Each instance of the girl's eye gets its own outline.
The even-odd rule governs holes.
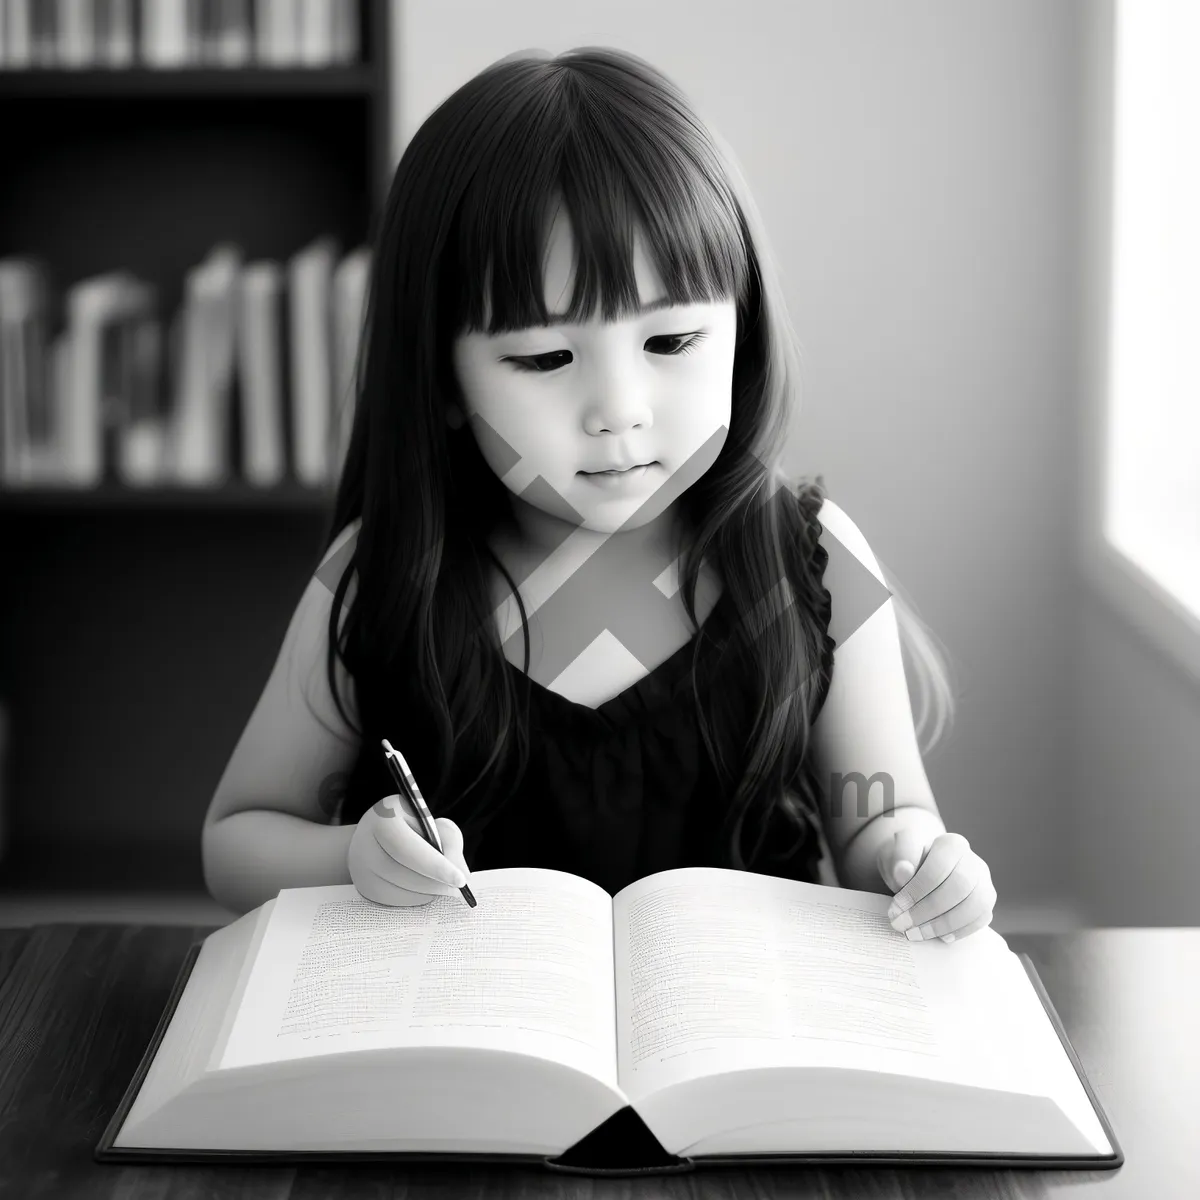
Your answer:
[[[511,357],[504,360],[511,363],[516,369],[541,373],[551,372],[564,364],[563,359],[569,361],[571,351],[554,351],[543,355],[519,357]],[[657,351],[666,356],[675,356],[689,352],[707,336],[703,330],[692,334],[664,335],[648,339],[647,347],[654,343],[665,343],[674,348]]]

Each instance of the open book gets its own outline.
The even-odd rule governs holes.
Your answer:
[[[1122,1154],[1032,966],[989,927],[952,944],[911,942],[887,921],[888,896],[717,868],[672,869],[640,879],[614,896],[578,876],[540,868],[507,868],[472,873],[473,909],[455,893],[412,908],[377,906],[348,885],[290,889],[195,944],[138,1072],[96,1151],[96,1159],[263,1157],[528,1158],[572,1168],[680,1169],[720,1161],[944,1161],[1119,1167]]]

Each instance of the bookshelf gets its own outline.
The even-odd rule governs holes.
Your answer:
[[[133,487],[106,481],[94,487],[0,487],[0,698],[9,713],[9,743],[0,795],[0,893],[203,890],[199,829],[216,783],[263,686],[330,519],[334,485],[259,488],[237,480],[214,487]],[[58,286],[122,266],[155,285],[167,311],[180,305],[185,274],[220,240],[238,243],[248,258],[286,259],[313,237],[332,233],[346,249],[369,242],[390,181],[390,4],[359,0],[360,62],[334,66],[0,68],[0,124],[5,130],[5,185],[0,190],[0,257],[35,254],[49,262]]]
[[[291,482],[267,488],[255,488],[241,481],[232,481],[217,487],[160,486],[136,488],[107,483],[88,489],[44,486],[0,490],[0,516],[42,512],[71,512],[85,506],[91,512],[120,510],[168,510],[180,512],[192,511],[249,510],[312,513],[326,511],[332,504],[333,490],[301,485]]]
[[[357,96],[372,99],[377,85],[377,70],[370,64],[348,66],[277,68],[258,67],[161,69],[141,67],[94,69],[29,69],[0,71],[0,101],[12,100],[89,98],[103,100],[125,97],[161,98],[182,97],[209,99],[232,95],[246,98],[278,96]]]

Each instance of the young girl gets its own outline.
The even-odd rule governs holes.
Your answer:
[[[757,212],[732,157],[668,80],[638,57],[608,48],[504,58],[452,94],[419,128],[398,165],[378,235],[356,387],[356,411],[324,556],[297,607],[270,678],[220,782],[204,825],[206,883],[219,902],[243,912],[287,888],[349,881],[378,904],[419,904],[455,890],[472,869],[541,865],[589,878],[612,893],[645,874],[686,865],[726,866],[818,882],[823,836],[842,886],[897,893],[893,925],[910,937],[961,937],[990,923],[995,894],[986,864],[942,823],[921,763],[900,653],[902,628],[942,720],[951,706],[940,660],[915,618],[893,596],[836,649],[828,630],[835,596],[822,578],[831,552],[845,545],[882,585],[885,579],[862,534],[816,483],[782,487],[778,465],[798,383],[797,353]],[[403,752],[440,826],[444,858],[404,819],[380,748],[383,737]],[[848,781],[861,781],[854,805],[842,797]]]

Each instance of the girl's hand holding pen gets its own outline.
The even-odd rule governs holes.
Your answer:
[[[394,906],[415,906],[429,904],[437,895],[456,895],[471,873],[463,857],[463,836],[455,821],[439,816],[435,821],[445,852],[441,854],[422,834],[419,819],[405,811],[398,793],[379,800],[361,818],[350,843],[347,859],[352,882],[362,896],[379,904]]]

